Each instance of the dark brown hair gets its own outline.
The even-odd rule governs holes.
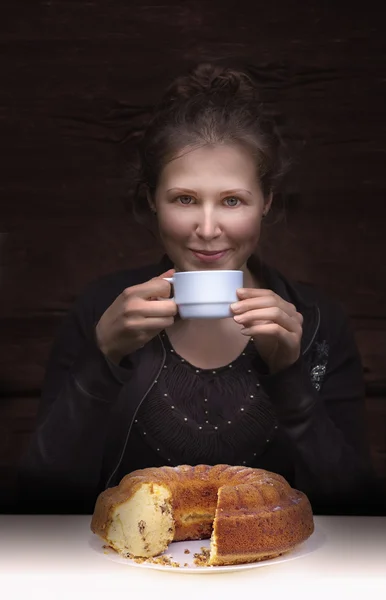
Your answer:
[[[146,193],[154,194],[159,176],[164,166],[184,149],[206,145],[225,144],[239,144],[247,148],[255,158],[260,185],[265,196],[275,190],[288,168],[289,160],[285,145],[274,120],[267,114],[261,101],[257,83],[252,75],[246,71],[207,63],[201,63],[187,74],[177,78],[166,90],[139,142],[139,166],[134,199],[134,214],[141,220],[149,211]]]

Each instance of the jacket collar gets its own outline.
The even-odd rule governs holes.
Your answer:
[[[247,265],[251,272],[266,288],[271,290],[285,300],[295,305],[297,311],[301,313],[303,317],[303,333],[301,345],[303,355],[309,350],[316,336],[320,322],[320,310],[316,303],[312,302],[306,298],[300,289],[299,285],[286,279],[279,271],[263,262],[257,255],[251,255],[247,262]],[[173,268],[173,264],[169,257],[165,254],[159,263],[160,273]]]

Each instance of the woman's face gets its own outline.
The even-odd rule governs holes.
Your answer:
[[[155,208],[157,212],[159,231],[166,252],[178,271],[185,271],[215,269],[246,270],[246,261],[255,249],[259,239],[262,215],[269,207],[271,200],[265,201],[258,181],[255,163],[247,150],[239,146],[221,145],[184,150],[179,157],[168,163],[163,170],[155,194]]]

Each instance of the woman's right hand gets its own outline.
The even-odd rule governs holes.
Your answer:
[[[132,286],[124,290],[109,307],[102,316],[96,327],[96,340],[100,349],[109,359],[118,364],[124,356],[133,352],[142,347],[161,331],[174,323],[174,317],[177,313],[177,306],[173,299],[170,299],[170,283],[163,278],[172,276],[176,270],[172,269],[144,283]],[[156,298],[166,298],[160,301]]]

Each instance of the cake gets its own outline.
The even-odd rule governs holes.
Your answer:
[[[91,522],[91,530],[122,556],[148,558],[158,556],[174,541],[210,539],[210,549],[208,565],[220,565],[237,564],[271,559],[291,550],[310,536],[314,529],[312,508],[306,494],[292,488],[282,476],[265,470],[220,464],[213,466],[208,465],[147,468],[127,474],[118,485],[101,492],[97,498]]]

